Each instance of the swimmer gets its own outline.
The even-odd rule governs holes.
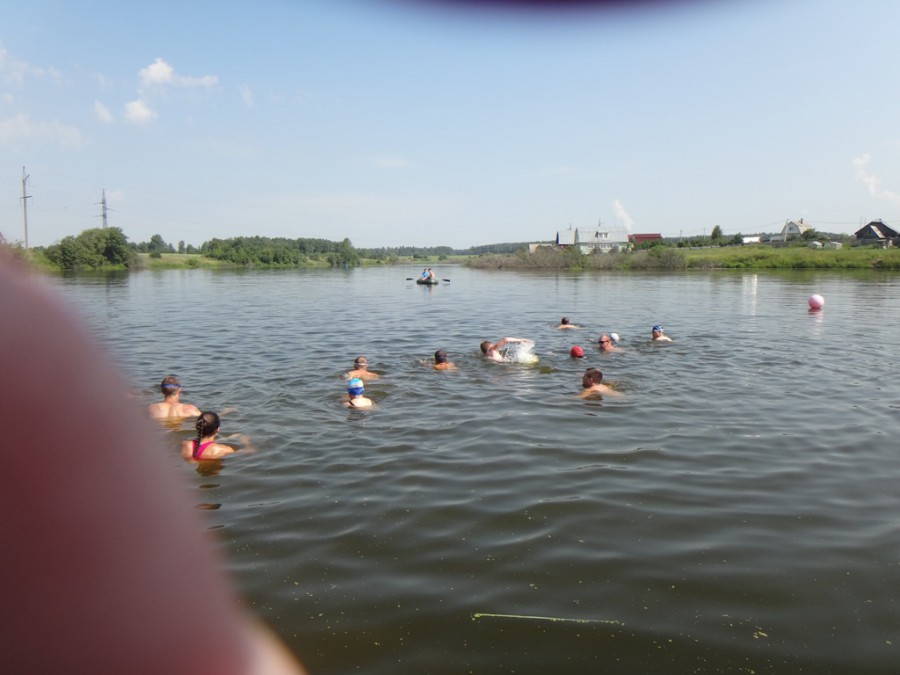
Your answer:
[[[576,345],[571,348],[570,353],[570,358],[584,358],[584,349],[580,346]]]
[[[652,341],[659,342],[674,342],[671,338],[665,335],[664,335],[662,326],[657,324],[652,327]]]
[[[622,348],[616,347],[613,343],[611,336],[606,334],[602,334],[598,341],[598,345],[601,352],[618,352],[623,351]]]
[[[495,343],[485,340],[480,345],[482,353],[485,357],[496,362],[502,362],[506,360],[500,350],[507,344],[520,343],[528,343],[532,341],[523,338],[505,337]]]
[[[621,394],[611,389],[608,385],[602,384],[603,374],[599,369],[593,368],[588,368],[583,376],[582,381],[583,390],[579,395],[580,398],[595,398],[603,395],[616,396],[621,396]]]
[[[557,327],[559,329],[575,329],[580,327],[574,324],[571,324],[569,318],[565,316],[561,318],[560,323]]]
[[[440,349],[434,353],[434,364],[433,368],[436,370],[456,370],[457,368],[455,364],[449,361],[446,350]]]
[[[349,380],[356,378],[364,380],[372,380],[379,379],[381,375],[368,371],[368,359],[364,356],[358,356],[354,363],[355,368],[345,374],[345,379]]]
[[[193,417],[200,415],[200,410],[192,404],[180,402],[182,388],[179,379],[173,375],[169,375],[162,380],[160,387],[161,392],[164,397],[164,401],[148,405],[148,411],[152,419],[180,418]]]
[[[8,544],[0,561],[3,578],[16,580],[5,587],[2,608],[3,660],[9,672],[106,672],[109,668],[122,673],[299,675],[304,672],[281,641],[247,613],[251,603],[238,600],[239,585],[225,573],[224,545],[214,543],[210,522],[195,509],[197,494],[166,456],[160,433],[129,397],[122,378],[87,330],[73,319],[73,313],[39,282],[30,279],[0,251],[0,314],[4,319],[0,369],[14,386],[0,389],[4,446],[17,451],[4,453],[3,488],[0,492],[0,508]],[[47,445],[46,437],[64,438],[65,454]],[[66,387],[58,386],[61,372],[66,376]],[[72,580],[103,580],[97,583]]]
[[[374,401],[364,396],[364,381],[358,378],[354,378],[349,381],[347,390],[348,398],[342,402],[344,406],[350,408],[365,408],[375,406]]]
[[[206,411],[199,414],[196,424],[197,435],[195,439],[182,441],[181,452],[183,459],[196,461],[218,459],[227,455],[237,452],[236,448],[216,442],[220,426],[220,417],[216,412]],[[249,446],[249,442],[245,437],[241,437],[245,444]]]

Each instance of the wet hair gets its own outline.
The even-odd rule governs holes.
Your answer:
[[[361,356],[357,357],[354,362],[355,366],[360,367],[367,367],[368,365],[368,361],[366,357],[361,355]]]
[[[480,346],[482,353],[486,355],[487,354],[489,349],[492,345],[491,341],[485,341],[481,342]]]
[[[194,455],[198,451],[202,438],[213,434],[220,428],[220,419],[217,413],[210,411],[205,411],[199,415],[195,424],[197,435],[194,444]]]
[[[568,325],[569,323],[569,318],[564,316],[564,317],[561,318],[560,324],[563,325]]]
[[[181,384],[179,379],[173,375],[169,375],[163,379],[160,385],[160,390],[164,397],[174,394],[177,390],[181,389]]]
[[[435,351],[434,357],[435,363],[446,363],[448,360],[448,355],[446,351],[442,349]]]
[[[582,386],[586,389],[596,384],[602,383],[603,374],[598,368],[588,368],[584,374],[582,380]]]

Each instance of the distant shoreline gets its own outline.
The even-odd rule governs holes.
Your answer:
[[[584,254],[572,249],[539,249],[533,253],[520,253],[505,255],[492,254],[470,259],[465,265],[478,269],[549,269],[634,271],[653,270],[666,271],[689,270],[740,269],[900,270],[900,248],[848,247],[837,249],[812,249],[805,246],[773,247],[765,245],[743,245],[690,249],[682,249],[662,246],[633,252]]]

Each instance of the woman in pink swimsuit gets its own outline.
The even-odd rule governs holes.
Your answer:
[[[218,413],[207,411],[201,413],[198,417],[196,423],[197,437],[192,440],[186,440],[182,442],[181,453],[185,459],[197,461],[217,459],[229,454],[236,453],[236,448],[215,442],[220,426],[220,419]]]

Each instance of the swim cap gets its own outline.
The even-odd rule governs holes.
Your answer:
[[[348,383],[348,394],[355,396],[363,394],[364,390],[364,385],[363,381],[359,378],[352,378]]]
[[[663,332],[663,330],[662,326],[657,324],[658,325],[654,325],[652,329],[653,331],[657,331],[661,333]]]
[[[571,348],[570,353],[571,358],[582,358],[584,355],[584,351],[582,347],[576,345]]]
[[[619,342],[620,338],[620,337],[617,333],[613,332],[609,334],[610,338],[613,342]]]

